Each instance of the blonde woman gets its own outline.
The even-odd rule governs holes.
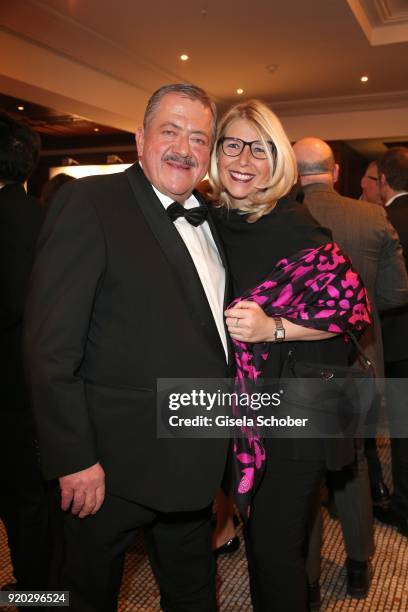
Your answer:
[[[211,165],[210,180],[214,204],[213,213],[229,260],[235,300],[226,313],[226,322],[234,344],[238,375],[241,379],[278,378],[290,349],[295,348],[298,359],[310,362],[347,364],[347,357],[342,332],[362,328],[370,321],[365,293],[347,258],[332,241],[330,233],[316,224],[294,189],[297,179],[296,161],[289,141],[279,121],[272,111],[260,101],[252,100],[232,107],[219,123]],[[236,451],[238,482],[235,498],[247,520],[247,549],[253,605],[256,612],[304,612],[307,608],[307,593],[304,561],[306,528],[313,502],[326,468],[338,469],[354,460],[352,440],[339,441],[282,439],[267,439],[257,449],[249,443],[245,453]],[[331,298],[321,281],[325,274],[323,260],[331,264],[333,293]],[[346,307],[342,282],[351,275],[355,281]],[[253,493],[249,515],[242,500]],[[253,465],[247,460],[252,451]],[[240,464],[240,457],[245,457],[245,465]],[[256,479],[257,472],[261,474],[259,485]],[[266,279],[272,282],[266,285],[261,283]]]

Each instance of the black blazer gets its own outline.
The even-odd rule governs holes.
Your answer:
[[[135,164],[124,173],[73,181],[59,191],[50,209],[40,239],[26,314],[25,351],[38,427],[44,473],[47,479],[75,472],[99,461],[105,470],[108,491],[161,511],[178,511],[201,508],[209,504],[222,479],[227,449],[227,440],[158,439],[156,432],[156,382],[158,378],[188,378],[223,377],[227,375],[226,358],[208,302],[189,252],[139,166]]]
[[[408,306],[397,309],[388,311],[384,315],[382,321],[382,326],[385,362],[390,362],[404,360],[408,360]],[[398,232],[403,250],[406,265],[408,271],[408,195],[406,194],[398,197],[385,209],[392,224]]]
[[[21,344],[23,314],[29,279],[34,257],[34,249],[44,216],[44,211],[35,198],[27,195],[22,185],[18,183],[11,183],[0,189],[0,336],[1,343],[0,360],[0,412],[23,410],[28,409],[28,401],[24,379]]]

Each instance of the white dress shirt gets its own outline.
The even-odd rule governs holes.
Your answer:
[[[214,318],[215,323],[223,345],[227,361],[228,359],[228,352],[226,334],[224,323],[225,271],[216,245],[213,238],[207,221],[196,227],[192,225],[182,216],[174,221],[175,226],[186,246],[190,254],[200,279]],[[166,210],[172,204],[174,200],[160,192],[152,185],[155,193]],[[196,207],[200,205],[196,198],[192,195],[182,204],[186,209]]]
[[[387,207],[391,204],[394,200],[403,195],[408,195],[408,193],[407,191],[403,191],[398,193],[392,197],[386,202],[384,206]]]

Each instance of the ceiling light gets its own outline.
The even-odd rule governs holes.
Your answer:
[[[99,128],[98,127],[94,127],[93,130],[95,132],[99,132]]]
[[[236,91],[236,92],[238,95],[242,95],[244,92],[245,91],[241,88],[238,88]]]
[[[274,73],[278,68],[278,64],[269,64],[266,66],[266,70],[271,73]]]
[[[187,61],[189,58],[190,57],[186,54],[182,54],[181,56],[180,54],[180,60],[183,61]]]
[[[361,82],[367,82],[369,79],[370,78],[366,75],[363,75],[360,79]]]
[[[23,111],[24,110],[24,106],[20,105],[16,108],[20,111]]]

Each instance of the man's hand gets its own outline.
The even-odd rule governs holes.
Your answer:
[[[104,500],[105,492],[105,473],[98,462],[92,466],[84,470],[68,475],[59,478],[61,493],[61,509],[65,511],[69,509],[70,505],[72,514],[77,514],[81,519],[91,514],[95,514],[100,508]]]
[[[259,305],[252,301],[241,301],[233,308],[225,311],[227,327],[231,337],[239,341],[255,343],[265,341],[272,341],[274,337],[275,324],[272,318],[268,317]]]

